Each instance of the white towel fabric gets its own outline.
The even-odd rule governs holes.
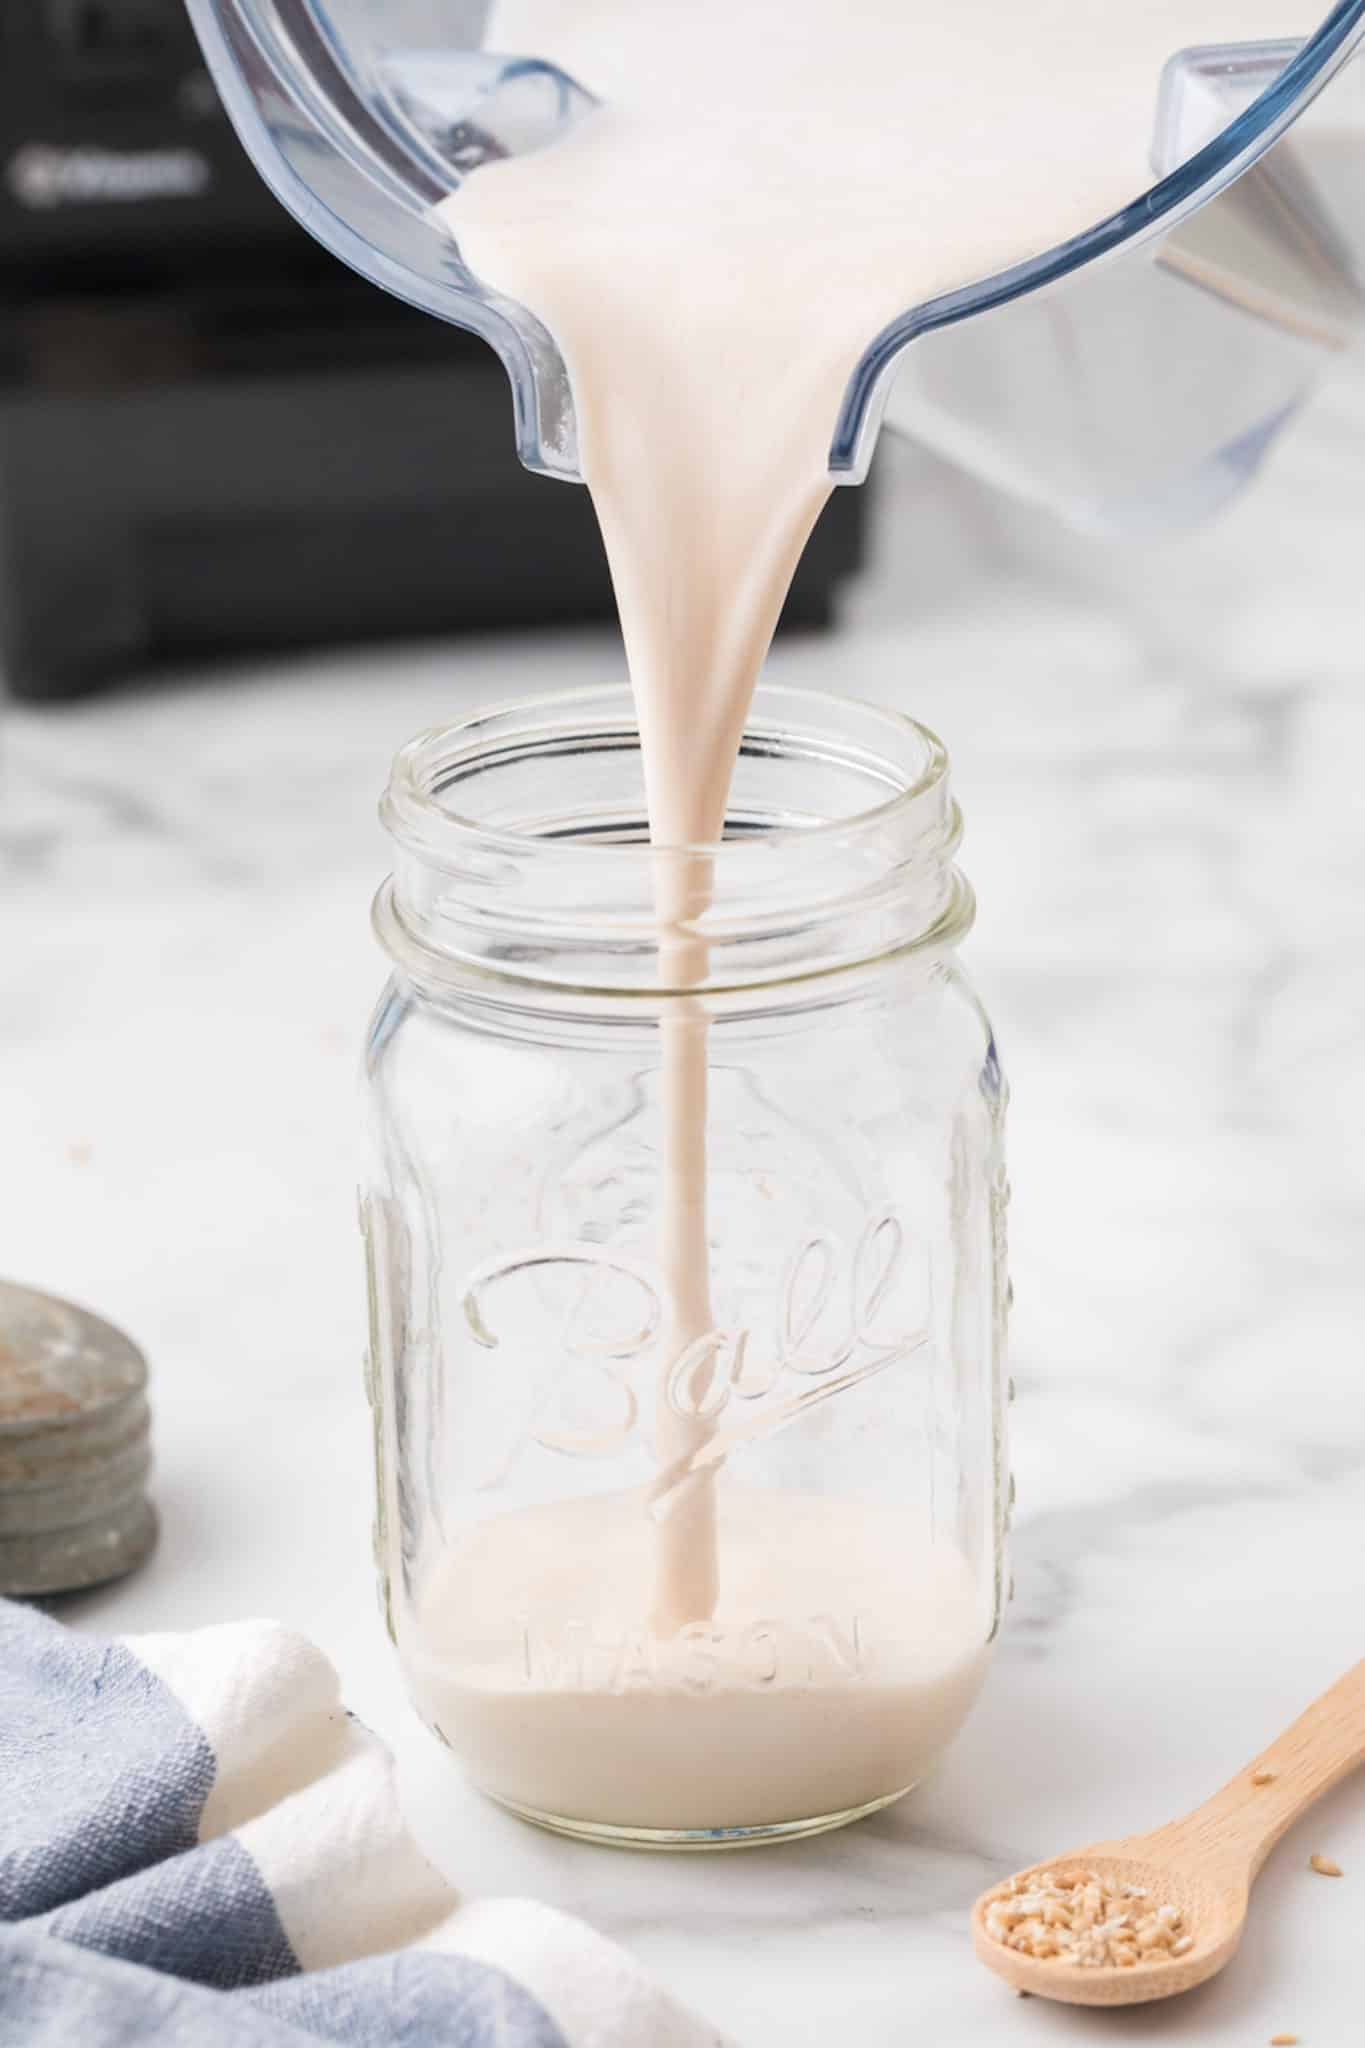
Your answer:
[[[569,1916],[528,1900],[461,1900],[418,1851],[399,1812],[392,1761],[382,1743],[343,1710],[336,1672],[312,1644],[272,1623],[250,1623],[107,1643],[68,1631],[30,1610],[0,1601],[0,1924],[0,2048],[11,2041],[103,2048],[154,2035],[210,2048],[282,2048],[303,2040],[461,2048],[721,2048],[716,2031],[671,2000],[624,1952]]]

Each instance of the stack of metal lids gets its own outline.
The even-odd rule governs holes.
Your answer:
[[[38,1596],[92,1586],[130,1570],[146,1557],[156,1541],[157,1519],[144,1491],[151,1463],[146,1359],[120,1331],[89,1312],[49,1296],[0,1281],[0,1594]]]

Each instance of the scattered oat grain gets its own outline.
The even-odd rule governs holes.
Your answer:
[[[1343,1875],[1342,1868],[1331,1858],[1315,1853],[1309,1859],[1310,1868],[1318,1874],[1328,1877],[1338,1878]]]
[[[1270,2048],[1296,2048],[1300,2038],[1297,2034],[1289,2032],[1281,2032],[1270,2038]]]
[[[1267,1770],[1260,1770],[1252,1774],[1251,1783],[1255,1786],[1261,1787],[1273,1782],[1275,1774]]]

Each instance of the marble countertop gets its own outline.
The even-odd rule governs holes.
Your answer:
[[[1114,2020],[1014,2000],[971,1961],[965,1909],[984,1883],[1048,1850],[1158,1822],[1202,1798],[1365,1649],[1365,1037],[1365,738],[1359,490],[1365,462],[1365,383],[1329,393],[1276,458],[1264,485],[1207,534],[1129,555],[1064,535],[907,450],[887,454],[879,564],[850,598],[839,633],[782,645],[779,674],[893,700],[939,728],[953,752],[981,918],[969,952],[1013,1077],[1016,1598],[983,1701],[938,1778],[898,1808],[839,1836],[736,1858],[632,1859],[539,1836],[472,1796],[405,1707],[372,1590],[361,1264],[353,1196],[356,1050],[383,971],[366,912],[386,859],[373,805],[398,741],[481,700],[600,676],[616,659],[592,634],[309,658],[48,711],[0,707],[3,952],[0,956],[0,1243],[8,1275],[80,1299],[128,1327],[153,1360],[162,1545],[140,1575],[71,1606],[78,1624],[131,1632],[269,1612],[313,1634],[340,1665],[351,1705],[395,1742],[422,1837],[468,1892],[525,1891],[584,1914],[625,1943],[740,2045],[1112,2042]],[[1314,2048],[1361,2039],[1349,1968],[1365,1898],[1365,1782],[1329,1799],[1278,1851],[1258,1892],[1245,1953],[1221,1982],[1185,2001],[1127,2016],[1123,2036],[1248,2047],[1286,2029]],[[1306,1871],[1318,1848],[1346,1869],[1336,1885]]]

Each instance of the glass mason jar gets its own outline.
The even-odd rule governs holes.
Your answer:
[[[398,755],[382,812],[397,849],[375,922],[395,969],[375,1015],[367,1056],[373,1174],[361,1198],[372,1296],[369,1368],[379,1476],[376,1545],[387,1617],[414,1702],[484,1791],[529,1819],[580,1836],[691,1848],[814,1833],[889,1803],[928,1772],[970,1709],[1001,1614],[1006,1503],[1003,1355],[1007,1303],[1002,1079],[989,1024],[955,957],[974,902],[953,861],[961,830],[941,743],[904,717],[830,696],[761,689],[745,735],[723,844],[672,852],[647,845],[636,721],[625,688],[513,704],[418,738]]]

